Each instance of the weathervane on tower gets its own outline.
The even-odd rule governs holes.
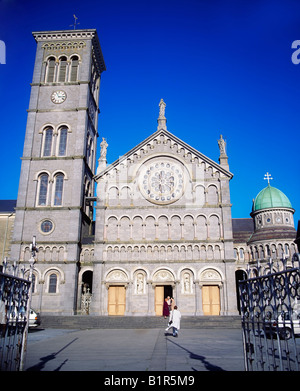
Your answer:
[[[70,25],[70,27],[74,27],[74,31],[75,30],[77,25],[81,23],[79,22],[77,23],[78,16],[77,18],[75,14],[73,14],[74,20],[74,24]]]
[[[267,172],[264,176],[264,180],[267,180],[268,182],[268,186],[270,184],[270,180],[273,180],[273,178],[272,178],[270,173]]]

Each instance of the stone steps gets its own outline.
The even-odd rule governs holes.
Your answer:
[[[96,328],[109,329],[133,329],[156,328],[161,328],[166,327],[167,320],[162,317],[146,316],[89,316],[85,315],[65,316],[41,315],[41,328],[84,329],[91,329]],[[240,316],[200,316],[196,317],[188,316],[183,316],[181,320],[181,327],[184,329],[219,328],[241,328],[241,320]]]

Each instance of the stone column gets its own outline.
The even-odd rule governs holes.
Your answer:
[[[153,316],[155,316],[155,307],[154,309],[155,301],[155,285],[152,284],[152,282],[148,282],[148,315]]]
[[[200,315],[199,311],[200,305],[199,299],[200,291],[199,284],[199,280],[194,280],[194,286],[195,302],[195,310],[194,315],[196,316]]]
[[[219,285],[220,299],[220,315],[225,315],[227,314],[226,295],[226,286],[223,285],[225,284],[221,284]]]
[[[125,284],[125,288],[126,296],[125,294],[126,299],[125,310],[125,315],[132,315],[131,305],[132,291],[133,282],[132,281],[127,284]]]
[[[198,304],[199,304],[197,313],[199,316],[203,316],[204,315],[203,310],[203,306],[202,289],[203,283],[199,282],[199,289],[198,300]]]

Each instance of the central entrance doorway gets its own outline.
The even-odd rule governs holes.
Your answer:
[[[156,316],[162,316],[163,314],[163,306],[165,298],[168,296],[172,297],[173,293],[173,290],[171,285],[157,285],[155,288],[155,312]]]
[[[204,315],[220,315],[220,293],[219,286],[215,285],[204,285],[202,288],[203,307],[203,311]]]
[[[125,286],[109,286],[108,293],[108,315],[112,315],[123,316],[125,313],[126,293]]]

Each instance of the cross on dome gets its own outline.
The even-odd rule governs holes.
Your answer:
[[[264,180],[267,180],[268,182],[268,186],[270,184],[270,180],[273,180],[273,178],[272,178],[270,173],[267,172],[264,176]]]

